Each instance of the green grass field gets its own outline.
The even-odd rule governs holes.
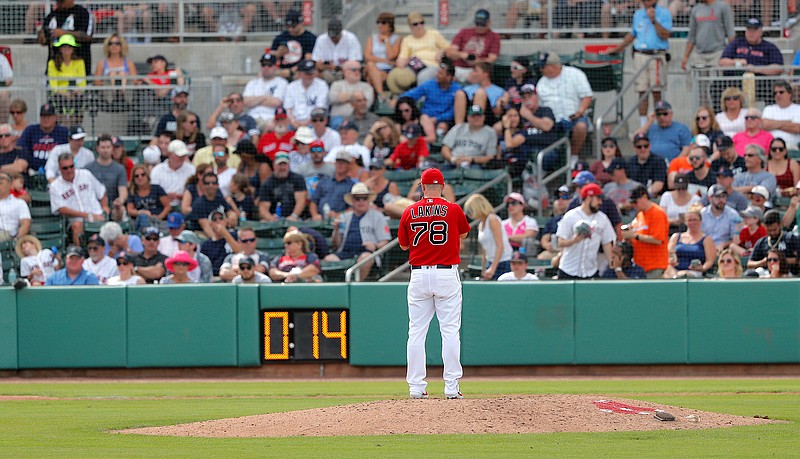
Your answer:
[[[716,412],[747,416],[764,415],[790,423],[764,426],[688,431],[501,435],[391,436],[311,438],[218,439],[161,437],[108,434],[107,430],[161,425],[319,407],[407,396],[403,381],[263,382],[144,382],[96,383],[0,382],[0,395],[27,395],[65,398],[56,400],[17,400],[0,402],[0,456],[7,457],[273,457],[517,457],[545,456],[714,457],[797,456],[800,449],[800,379],[627,380],[493,380],[463,381],[462,388],[468,396],[562,393],[593,394],[623,397]],[[441,384],[430,384],[431,394],[441,394]]]

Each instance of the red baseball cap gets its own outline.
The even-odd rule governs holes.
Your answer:
[[[439,169],[435,168],[431,168],[424,170],[421,176],[421,184],[444,184],[444,178],[442,173]]]
[[[589,183],[582,188],[580,194],[582,199],[591,196],[598,196],[602,195],[602,191],[599,185],[595,183]]]

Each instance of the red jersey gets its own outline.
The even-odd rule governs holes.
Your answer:
[[[275,156],[279,150],[288,153],[295,149],[292,143],[295,132],[293,131],[288,131],[281,137],[276,136],[274,132],[267,133],[261,137],[257,149],[258,153],[268,156],[270,160],[274,160]]]
[[[423,198],[405,209],[401,218],[398,233],[399,244],[403,247],[409,247],[409,261],[412,266],[433,265],[454,265],[460,263],[461,235],[470,232],[469,223],[461,207],[442,198]]]
[[[751,233],[749,226],[744,226],[740,232],[739,236],[740,240],[739,245],[747,250],[752,250],[758,240],[762,237],[766,236],[767,234],[765,226],[760,223],[755,233]]]
[[[402,142],[396,146],[393,152],[389,157],[393,162],[396,168],[407,170],[417,168],[420,158],[429,156],[429,152],[427,144],[422,138],[418,138],[413,149],[410,145],[408,141]]]

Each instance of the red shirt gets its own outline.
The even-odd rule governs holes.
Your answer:
[[[743,227],[739,234],[740,241],[739,245],[747,250],[752,250],[756,242],[762,237],[766,236],[767,234],[766,230],[764,225],[760,224],[755,232],[756,233],[751,234],[748,226]]]
[[[429,156],[429,152],[427,144],[422,138],[418,138],[413,149],[410,145],[408,141],[403,142],[397,145],[392,153],[389,157],[394,163],[395,168],[403,169],[405,170],[417,168],[420,158]]]
[[[274,132],[271,132],[262,136],[257,147],[258,153],[268,156],[270,160],[274,160],[275,156],[278,151],[284,151],[287,153],[291,152],[294,148],[292,142],[295,132],[293,131],[288,131],[282,137],[277,137]]]
[[[469,232],[469,224],[461,207],[442,198],[424,198],[406,208],[402,215],[398,231],[399,244],[403,247],[409,247],[409,263],[414,266],[429,265],[454,265],[460,263],[461,235]]]
[[[477,35],[474,27],[461,29],[454,38],[452,44],[457,47],[459,51],[466,52],[482,59],[487,58],[489,54],[500,55],[500,35],[490,30],[484,35]],[[459,59],[454,62],[455,67],[471,67],[471,64],[464,60]]]

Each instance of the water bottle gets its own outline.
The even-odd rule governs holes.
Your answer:
[[[322,214],[323,218],[327,220],[330,216],[331,208],[329,204],[329,203],[326,202],[322,207]]]
[[[252,58],[248,56],[248,57],[245,58],[244,63],[244,73],[250,75],[253,71],[253,62]]]
[[[278,220],[280,220],[282,217],[282,203],[280,202],[278,202],[275,207],[275,214]]]
[[[8,285],[12,285],[16,282],[17,278],[17,274],[15,268],[12,267],[9,271],[8,276]]]
[[[240,213],[239,220],[240,227],[241,226],[245,225],[247,220],[246,211],[242,210]]]

